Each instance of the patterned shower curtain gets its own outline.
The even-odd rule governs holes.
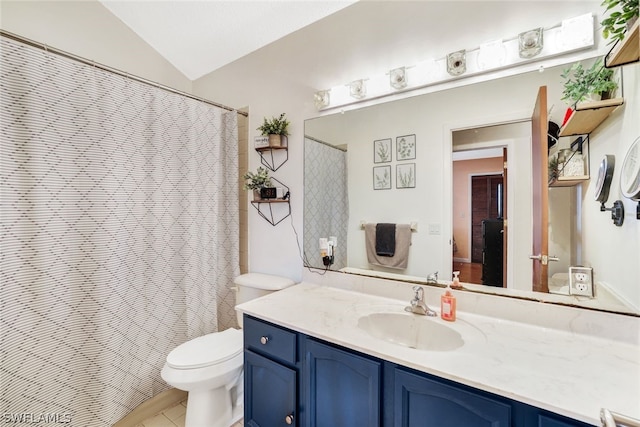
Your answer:
[[[168,387],[159,375],[167,353],[181,342],[234,324],[234,297],[230,288],[238,267],[237,150],[237,114],[2,37],[1,104],[1,205],[0,380],[2,425],[34,425],[110,426],[141,403]]]
[[[334,236],[338,237],[338,244],[331,269],[338,270],[347,266],[347,234],[349,214],[347,178],[347,152],[310,137],[305,136],[305,145],[304,185],[305,191],[304,216],[304,246],[305,262],[312,266],[321,267],[322,263],[319,253],[319,238]]]

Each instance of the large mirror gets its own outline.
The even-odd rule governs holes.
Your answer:
[[[426,283],[437,271],[439,280],[451,280],[453,271],[460,271],[460,279],[467,290],[514,295],[620,313],[640,314],[639,222],[635,217],[636,203],[625,198],[626,222],[619,228],[612,223],[609,212],[600,212],[600,204],[594,200],[594,189],[599,162],[606,153],[622,158],[638,132],[632,115],[638,110],[638,65],[625,66],[623,80],[625,103],[591,134],[543,140],[550,158],[573,156],[573,162],[582,161],[582,179],[573,184],[548,187],[548,242],[550,261],[543,289],[533,281],[533,212],[538,203],[534,202],[533,169],[542,167],[546,176],[548,166],[532,164],[532,121],[539,88],[546,87],[548,121],[561,125],[568,105],[562,101],[561,66],[431,93],[310,119],[305,122],[305,184],[304,249],[307,265],[323,269]],[[371,229],[383,222],[410,228],[410,246],[401,265],[389,265],[372,255]],[[591,275],[594,285],[593,296],[569,295],[570,267],[581,267]],[[319,239],[335,236],[336,245],[331,266],[326,266],[320,254]],[[621,197],[617,170],[612,184],[608,206]],[[482,241],[497,223],[498,243]],[[491,272],[486,271],[485,258],[499,257]],[[396,234],[396,241],[401,251],[402,239]]]

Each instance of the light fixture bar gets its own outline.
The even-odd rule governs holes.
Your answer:
[[[475,49],[463,51],[464,64],[454,61],[457,66],[452,74],[447,72],[448,58],[451,54],[441,58],[426,60],[412,66],[396,68],[382,75],[360,80],[367,82],[363,97],[355,97],[350,85],[342,85],[333,87],[326,92],[330,92],[330,104],[318,108],[319,111],[333,108],[444,83],[454,80],[510,68],[591,48],[595,45],[594,34],[594,14],[587,14],[565,20],[560,24],[548,29],[541,28],[528,31],[541,30],[540,39],[543,43],[538,52],[532,51],[521,57],[521,37],[526,31],[509,39],[487,42]],[[356,91],[355,96],[363,93]]]

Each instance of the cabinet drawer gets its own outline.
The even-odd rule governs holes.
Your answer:
[[[292,364],[297,363],[297,334],[293,332],[268,323],[260,320],[245,316],[243,320],[244,342],[244,346],[264,355]]]

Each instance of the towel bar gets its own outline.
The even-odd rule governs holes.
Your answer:
[[[418,230],[418,223],[416,222],[410,222],[410,227],[412,232],[417,232]],[[368,222],[363,220],[361,221],[360,222],[360,229],[363,230],[364,230],[365,224],[369,223]]]
[[[607,410],[609,409],[602,408],[600,414],[601,421],[603,427],[640,427],[640,420],[639,420],[623,415]]]

